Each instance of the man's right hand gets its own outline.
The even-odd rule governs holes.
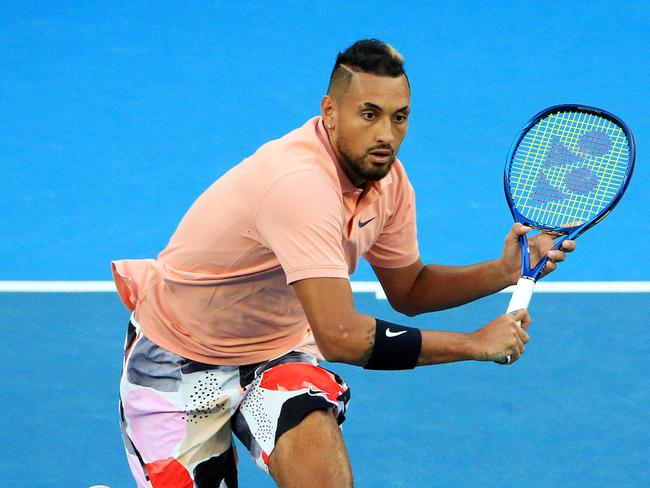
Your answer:
[[[525,309],[520,309],[509,313],[501,315],[482,328],[472,333],[471,335],[474,342],[475,351],[474,355],[476,360],[485,361],[495,361],[508,356],[512,357],[510,363],[516,362],[524,352],[525,346],[529,339],[526,331],[532,320]],[[516,325],[519,321],[521,326]]]

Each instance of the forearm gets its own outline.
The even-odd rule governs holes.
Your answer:
[[[515,314],[503,314],[480,329],[469,333],[424,330],[391,323],[365,316],[364,326],[352,341],[339,342],[339,347],[333,348],[339,353],[329,357],[330,361],[346,363],[363,367],[367,369],[412,369],[413,367],[472,360],[479,361],[491,361],[510,356],[516,361],[524,350],[523,345],[529,340],[525,330],[531,322],[526,310],[520,310]]]
[[[341,324],[336,335],[317,334],[316,338],[323,353],[328,360],[334,362],[340,362],[360,366],[366,366],[376,349],[376,338],[377,319],[367,315],[358,314],[354,323],[350,323],[347,327]],[[465,333],[427,330],[420,331],[422,340],[417,366],[460,361],[478,359],[478,348],[473,334]],[[391,337],[396,337],[403,326],[384,322],[392,332]],[[384,338],[383,333],[378,336],[380,341],[393,340]],[[393,355],[398,354],[399,349],[396,349]]]
[[[467,333],[424,330],[422,331],[422,345],[417,364],[417,366],[423,366],[428,365],[478,359],[476,343],[472,335]]]
[[[521,354],[526,337],[521,337],[530,320],[525,311],[518,311],[519,315],[503,314],[479,330],[469,333],[461,333],[437,331],[421,331],[413,328],[387,322],[356,312],[348,280],[333,278],[318,278],[298,281],[294,285],[321,353],[329,361],[347,363],[373,369],[408,369],[418,365],[422,365],[467,360],[493,360],[512,355],[515,361]],[[501,285],[497,277],[490,277],[490,263],[446,271],[456,279],[447,281],[445,288],[465,286],[458,275],[483,273],[486,286],[467,286],[460,300],[447,290],[444,294],[448,304],[471,299],[496,290]],[[415,262],[410,270],[406,269],[398,273],[390,272],[393,278],[388,281],[396,284],[398,291],[392,299],[402,302],[401,296],[408,293],[423,267],[420,262]],[[424,274],[417,286],[433,287],[434,280],[427,282]],[[429,294],[416,292],[419,300],[427,305]],[[428,267],[427,272],[438,270],[438,275],[444,274],[440,267]],[[387,278],[386,273],[381,268],[378,272]],[[517,327],[517,322],[522,322],[522,327]]]
[[[511,284],[501,265],[500,261],[496,260],[467,266],[454,266],[428,265],[424,266],[414,281],[409,292],[405,297],[405,301],[402,305],[402,311],[408,315],[415,315],[450,308],[464,304],[496,292]]]

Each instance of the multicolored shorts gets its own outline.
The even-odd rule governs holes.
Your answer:
[[[122,434],[130,467],[138,486],[152,488],[237,487],[237,458],[232,439],[233,432],[248,450],[258,466],[267,472],[269,457],[281,435],[298,424],[307,414],[315,410],[331,409],[340,424],[343,420],[350,396],[349,387],[336,374],[318,366],[314,356],[295,350],[273,360],[246,366],[214,366],[187,359],[159,347],[144,336],[132,319],[128,327],[120,392],[120,414]]]

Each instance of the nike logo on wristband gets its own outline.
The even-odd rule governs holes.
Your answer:
[[[374,217],[370,219],[364,222],[360,220],[359,221],[358,223],[360,229],[361,228],[365,226],[377,217]]]
[[[404,331],[394,332],[389,329],[391,328],[387,328],[385,331],[385,335],[390,338],[395,337],[396,337],[407,332],[408,331]]]

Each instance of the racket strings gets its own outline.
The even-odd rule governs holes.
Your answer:
[[[510,192],[517,210],[526,218],[543,226],[554,227],[571,227],[592,219],[610,204],[626,181],[630,155],[629,145],[624,132],[618,125],[605,118],[583,112],[562,112],[547,116],[530,129],[519,143],[512,161],[509,173]]]

